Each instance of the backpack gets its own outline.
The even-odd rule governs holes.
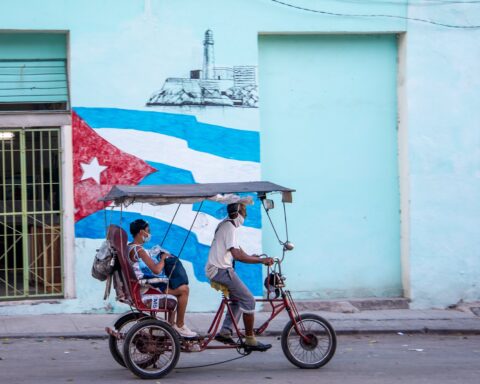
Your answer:
[[[92,276],[96,279],[101,281],[105,281],[113,272],[115,267],[116,255],[115,251],[108,240],[105,240],[97,251],[96,255],[95,255],[91,271]]]
[[[165,264],[164,268],[165,274],[169,279],[169,286],[171,289],[175,289],[182,285],[188,285],[189,283],[188,276],[185,270],[183,265],[178,257],[172,255],[172,256],[165,259]]]
[[[126,302],[128,296],[125,283],[120,272],[118,263],[116,250],[111,245],[109,241],[105,240],[97,251],[96,255],[95,255],[91,271],[92,276],[96,279],[102,281],[106,281],[106,285],[104,295],[104,301],[108,298],[110,294],[112,283],[115,291],[116,291],[116,300],[123,302]]]

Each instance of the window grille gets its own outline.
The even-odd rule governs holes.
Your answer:
[[[63,296],[62,228],[61,223],[61,162],[60,128],[32,128],[30,129],[0,129],[0,286],[0,300],[6,300],[58,296]]]

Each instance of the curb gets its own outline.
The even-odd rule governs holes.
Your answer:
[[[400,332],[405,335],[480,335],[480,329],[458,329],[436,328],[422,328],[409,330],[399,329],[339,329],[335,330],[336,335],[344,336],[353,335],[378,335],[397,334]],[[104,333],[42,333],[10,334],[0,334],[0,339],[42,339],[46,338],[69,339],[107,339],[109,334]],[[280,337],[283,331],[266,331],[259,337]]]
[[[97,333],[93,334],[75,333],[54,333],[22,334],[18,334],[0,335],[0,339],[45,339],[49,338],[60,339],[107,339],[109,335],[105,332],[104,334]]]

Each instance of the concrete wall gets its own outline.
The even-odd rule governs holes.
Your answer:
[[[480,132],[479,128],[480,114],[480,58],[480,29],[449,29],[409,21],[406,42],[405,95],[406,113],[402,118],[408,137],[410,184],[410,273],[412,305],[416,307],[446,306],[460,300],[471,301],[480,299]],[[475,4],[454,4],[434,7],[418,6],[409,8],[409,16],[419,18],[442,21],[458,25],[480,25],[480,7]]]
[[[289,277],[289,287],[298,298],[398,297],[403,295],[401,282],[399,192],[397,139],[397,36],[393,34],[345,35],[261,35],[259,41],[259,60],[262,138],[262,171],[264,178],[295,187],[294,204],[288,204],[289,234],[296,247],[295,251],[288,254],[284,265]],[[264,247],[268,253],[278,254],[281,250],[267,220],[264,220]],[[282,206],[278,206],[271,214],[276,216],[283,237]]]
[[[462,298],[478,298],[480,288],[472,286],[478,273],[478,188],[478,135],[473,126],[476,120],[472,105],[478,98],[478,75],[474,70],[480,49],[473,44],[478,35],[476,31],[457,31],[419,24],[395,18],[341,17],[295,10],[269,1],[193,1],[107,0],[74,2],[66,0],[34,1],[5,0],[0,3],[0,26],[5,31],[31,30],[68,31],[72,105],[77,111],[79,118],[93,130],[99,143],[106,142],[143,161],[143,169],[158,182],[166,182],[162,175],[179,180],[193,177],[193,181],[212,181],[232,175],[244,180],[260,178],[258,155],[259,112],[257,108],[213,107],[144,106],[149,97],[161,89],[166,77],[189,77],[190,70],[202,68],[203,37],[206,30],[212,29],[215,39],[215,64],[220,67],[258,64],[258,33],[394,33],[408,30],[406,44],[406,90],[403,102],[406,107],[401,123],[407,130],[410,175],[401,180],[400,187],[410,184],[410,214],[403,218],[412,242],[403,247],[403,272],[410,280],[414,304],[420,306],[444,305]],[[75,248],[75,299],[58,301],[54,306],[46,303],[28,307],[18,304],[0,307],[0,313],[32,313],[125,310],[112,301],[105,303],[101,300],[103,285],[90,278],[89,270],[94,252],[100,241],[100,229],[90,233],[77,216]],[[218,153],[229,139],[219,139],[216,148],[199,149],[195,138],[180,135],[162,130],[143,131],[123,118],[130,113],[156,113],[163,118],[160,127],[180,126],[206,130],[210,136],[219,131],[241,136],[253,157],[243,158],[234,145],[232,154]],[[386,0],[359,4],[354,2],[291,0],[298,5],[342,13],[407,15],[406,4]],[[455,13],[443,5],[439,7],[409,7],[409,14],[468,23],[477,14],[475,6],[455,5]],[[193,279],[190,310],[213,309],[218,297],[196,273],[194,263],[187,261],[186,266]],[[178,156],[151,157],[146,155],[159,147],[141,151],[148,135],[162,135],[163,147],[181,150]],[[197,247],[209,246],[207,232],[215,225],[216,213],[209,210],[197,231]],[[254,239],[250,246],[252,251],[260,247],[260,230],[257,222],[246,228],[245,238]],[[136,207],[134,214],[166,215],[170,212],[148,212],[146,207]],[[258,269],[249,279],[258,291],[261,278]],[[212,167],[218,160],[229,165],[223,173]],[[72,181],[84,173],[74,173],[82,161],[74,159]],[[80,132],[81,120],[73,127],[73,134]],[[118,119],[111,122],[112,112]],[[134,136],[141,141],[128,140]],[[183,159],[189,167],[181,166]],[[455,58],[462,55],[461,63]],[[189,217],[191,210],[183,215]]]

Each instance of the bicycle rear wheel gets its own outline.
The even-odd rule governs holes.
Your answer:
[[[140,312],[128,312],[122,316],[115,322],[114,326],[114,330],[120,333],[120,339],[112,335],[109,335],[109,348],[112,356],[117,363],[124,367],[126,367],[123,357],[123,345],[126,334],[131,327],[140,319],[149,316],[145,314]]]
[[[146,319],[133,326],[127,334],[124,344],[123,356],[126,366],[137,376],[144,379],[156,379],[166,376],[176,365],[180,355],[180,343],[177,334],[168,323],[155,319]]]

